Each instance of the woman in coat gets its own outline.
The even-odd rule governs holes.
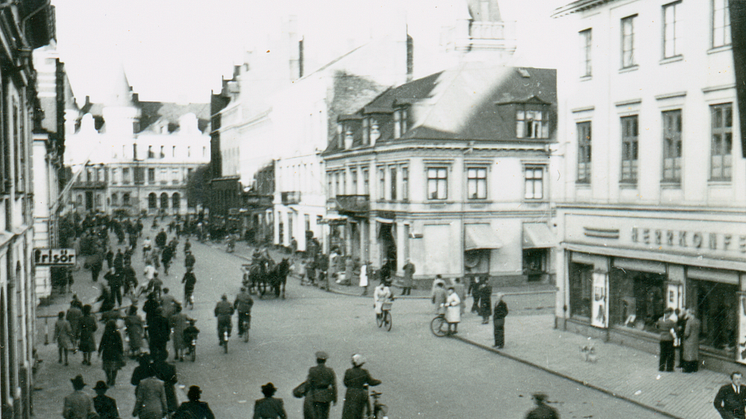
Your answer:
[[[125,325],[129,342],[129,346],[130,356],[135,357],[141,352],[144,329],[144,323],[142,318],[137,313],[138,310],[136,306],[131,306],[129,309],[128,315],[125,319]]]
[[[116,382],[117,371],[122,367],[124,356],[124,349],[121,335],[117,328],[116,320],[109,320],[106,324],[100,341],[98,353],[102,360],[102,366],[107,378],[107,386],[114,386]]]
[[[359,354],[352,355],[352,368],[346,370],[343,382],[347,388],[345,396],[342,415],[342,419],[363,419],[364,410],[368,405],[368,392],[364,385],[373,386],[381,385],[381,381],[372,378],[366,369],[361,368],[366,361],[364,357]]]
[[[153,370],[149,368],[148,376],[140,381],[136,390],[136,400],[134,409],[132,415],[141,419],[161,419],[167,414],[167,405],[164,386],[163,382],[155,378]]]
[[[448,334],[457,333],[457,327],[461,317],[460,306],[461,300],[455,292],[454,286],[449,286],[448,288],[446,301],[445,305],[446,309],[445,317],[449,327]]]
[[[65,318],[65,312],[58,312],[58,319],[55,324],[54,331],[54,341],[58,343],[59,358],[58,362],[62,364],[63,352],[64,354],[64,365],[68,366],[68,351],[73,350],[73,332],[70,323]]]
[[[183,361],[183,352],[186,346],[183,336],[184,336],[184,331],[187,326],[188,317],[182,312],[182,308],[180,304],[176,304],[175,309],[175,313],[170,317],[169,322],[172,331],[172,335],[171,339],[174,347],[174,360],[178,359],[179,361]]]
[[[683,372],[689,373],[698,371],[698,359],[699,345],[700,321],[695,317],[695,313],[693,309],[689,309],[687,312],[687,319],[683,339],[683,345],[682,356],[683,360],[682,367]]]
[[[91,313],[92,309],[92,306],[88,304],[84,306],[82,311],[83,315],[80,320],[80,338],[79,349],[83,354],[83,365],[91,365],[91,353],[96,350],[96,344],[94,338],[94,334],[97,329],[96,317]]]

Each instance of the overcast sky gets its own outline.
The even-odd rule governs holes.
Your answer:
[[[333,41],[341,50],[383,31],[394,13],[401,13],[411,25],[432,26],[433,36],[438,36],[439,26],[427,18],[435,10],[453,7],[455,0],[272,0],[265,1],[247,0],[51,0],[56,7],[58,47],[79,103],[83,103],[87,94],[95,101],[103,94],[117,68],[124,65],[129,82],[142,100],[185,102],[209,102],[210,89],[219,90],[222,74],[229,78],[233,64],[240,64],[244,51],[262,47],[269,33],[276,31],[280,16],[298,14],[299,33]],[[559,57],[559,46],[551,28],[557,22],[549,18],[550,11],[570,0],[501,0],[500,7],[504,20],[518,20],[519,55],[527,60],[525,65],[553,67]]]

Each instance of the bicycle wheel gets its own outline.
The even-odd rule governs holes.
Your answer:
[[[442,337],[446,335],[447,331],[447,324],[445,321],[444,317],[439,316],[434,318],[431,322],[430,326],[433,334],[438,337]]]
[[[379,328],[382,327],[383,323],[383,313],[380,315],[376,314],[376,323]]]
[[[383,322],[383,326],[385,330],[390,331],[392,326],[392,314],[388,310],[384,312]]]

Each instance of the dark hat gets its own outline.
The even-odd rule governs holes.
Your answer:
[[[106,390],[109,388],[105,382],[103,381],[98,381],[93,389],[94,390]]]
[[[535,393],[533,393],[532,396],[537,402],[542,402],[546,400],[548,396],[545,393],[539,392]]]
[[[326,360],[328,359],[328,355],[326,352],[322,351],[319,351],[315,353],[315,355],[317,360]]]
[[[202,392],[199,386],[194,385],[190,387],[188,391],[187,396],[189,400],[199,400],[200,396]]]
[[[74,387],[78,387],[82,388],[82,387],[86,386],[86,384],[83,379],[82,375],[78,374],[74,379],[71,379],[71,381]]]
[[[261,387],[262,391],[263,394],[268,397],[274,394],[277,390],[273,384],[274,383],[269,382]]]

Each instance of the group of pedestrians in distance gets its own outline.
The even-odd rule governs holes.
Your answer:
[[[682,369],[683,373],[692,373],[698,371],[699,338],[700,324],[693,309],[674,309],[669,307],[664,311],[664,315],[656,322],[656,327],[659,332],[659,343],[660,347],[659,360],[659,372],[673,372],[677,352],[679,361],[677,367]]]

